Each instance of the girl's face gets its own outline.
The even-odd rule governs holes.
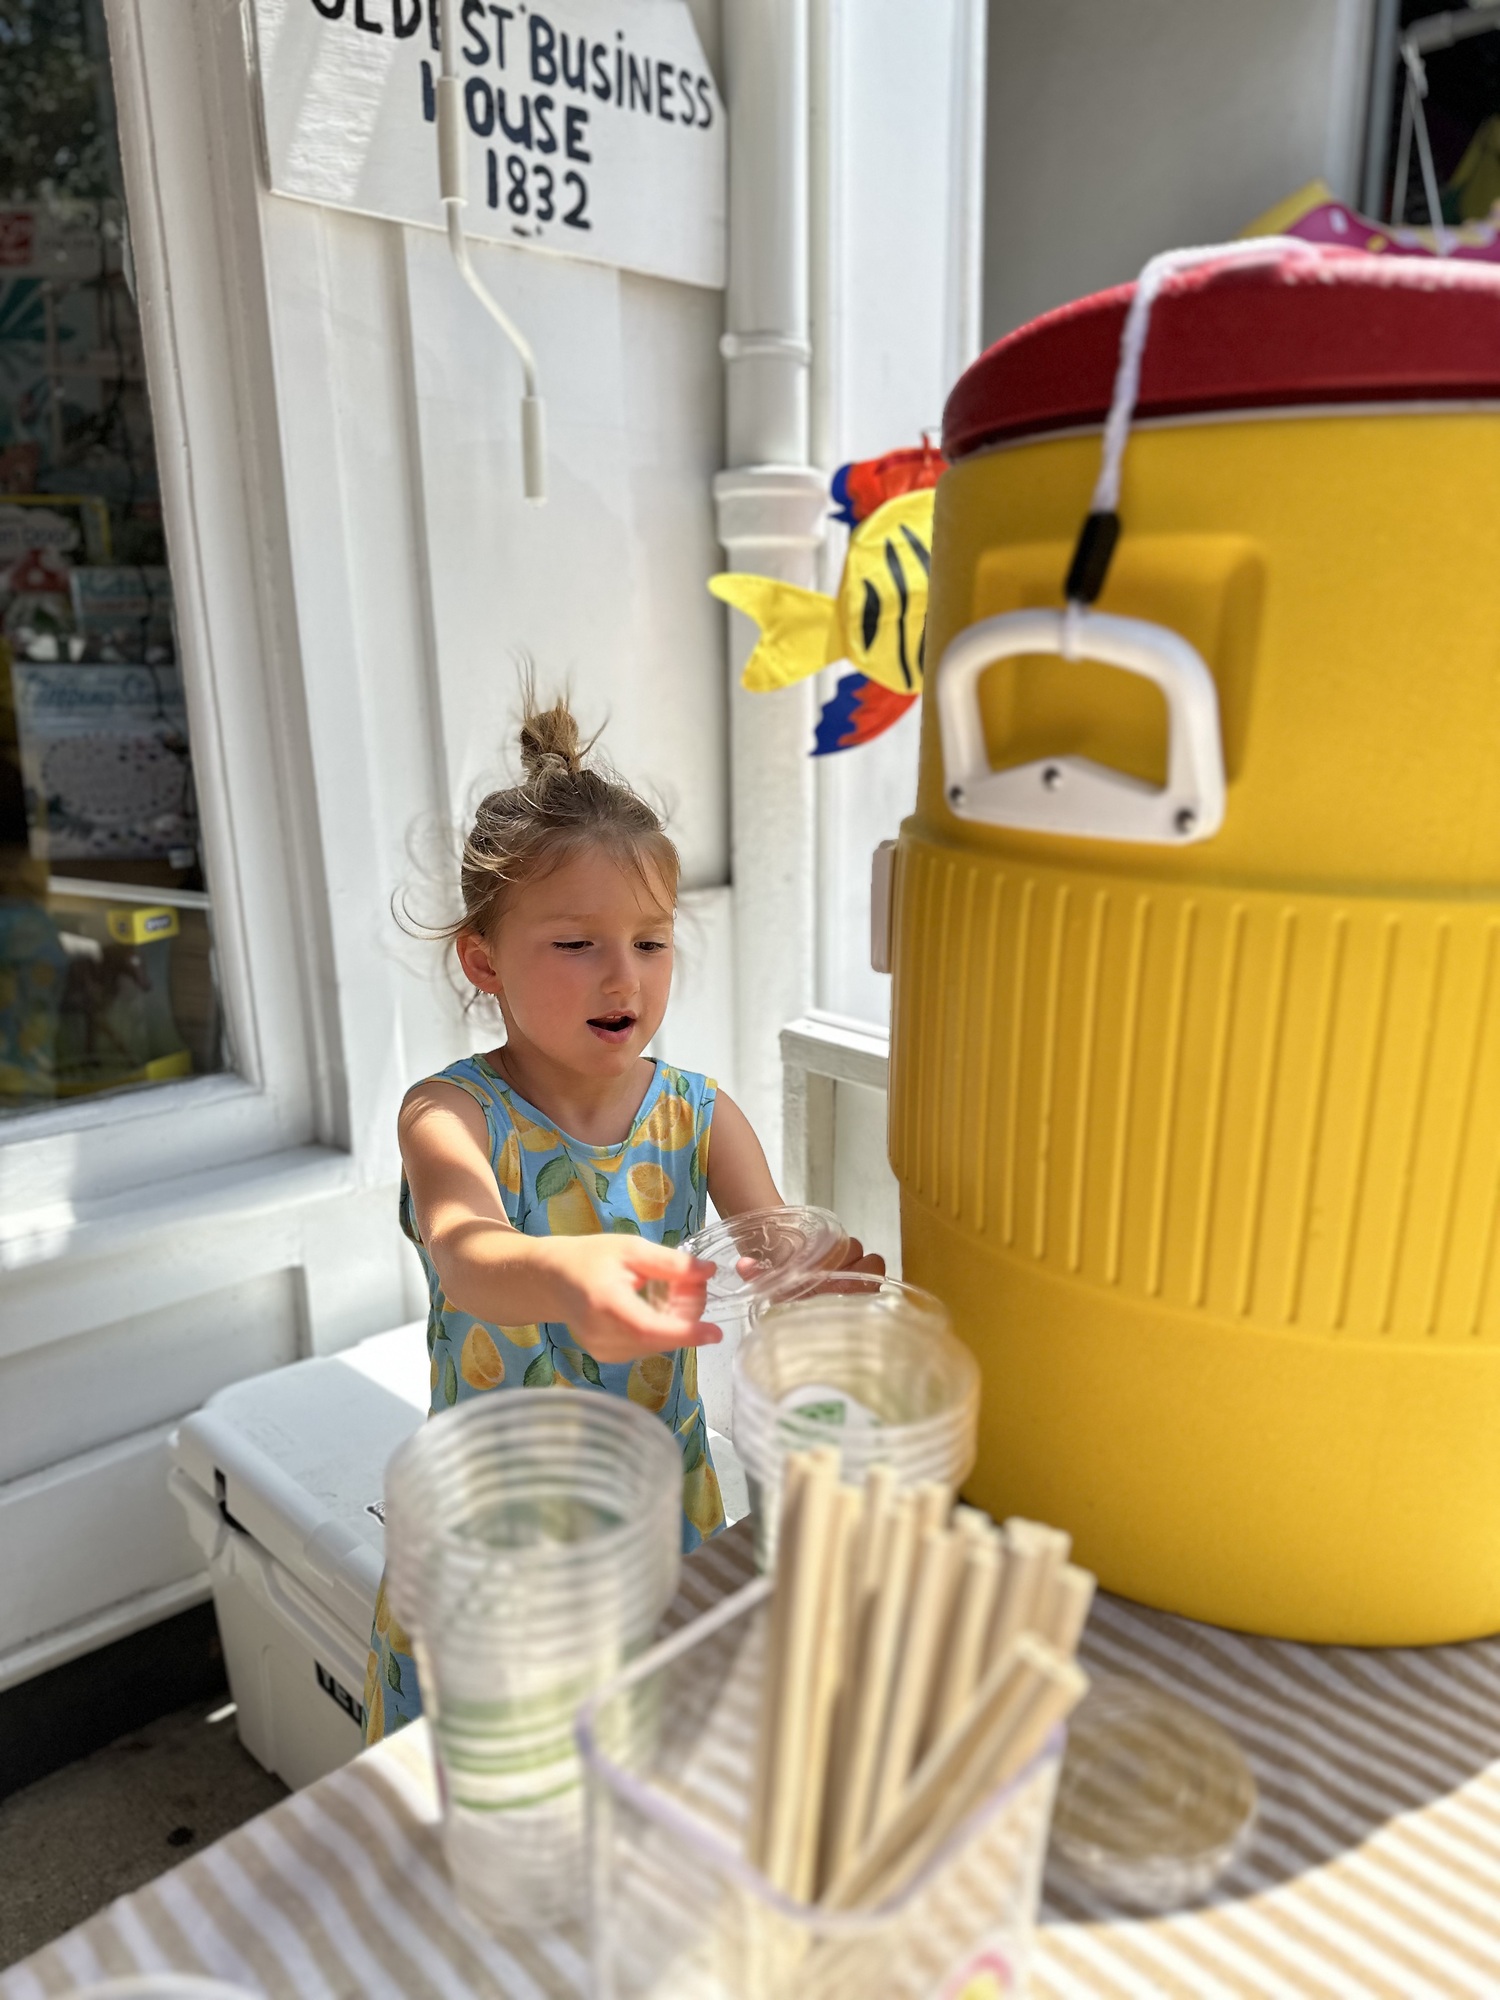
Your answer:
[[[644,875],[601,849],[586,850],[549,872],[520,886],[509,899],[489,938],[465,932],[458,939],[459,959],[470,981],[499,1000],[510,1040],[575,1073],[596,1076],[624,1075],[656,1033],[666,1012],[673,967],[673,907],[665,885],[648,863]]]

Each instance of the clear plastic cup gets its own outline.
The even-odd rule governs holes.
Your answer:
[[[756,1525],[756,1557],[764,1570],[774,1562],[783,1463],[788,1453],[831,1445],[839,1451],[843,1480],[858,1483],[876,1463],[890,1466],[899,1487],[934,1482],[956,1491],[972,1469],[976,1454],[980,1382],[977,1362],[952,1332],[949,1313],[935,1297],[909,1284],[868,1274],[842,1272],[824,1277],[812,1293],[758,1306],[736,1360],[731,1436],[746,1473]]]
[[[583,1793],[572,1727],[578,1704],[649,1643],[678,1585],[682,1464],[675,1440],[657,1418],[622,1399],[555,1388],[481,1397],[429,1423],[397,1453],[386,1474],[387,1589],[394,1616],[409,1634],[441,1782],[444,1850],[456,1890],[479,1915],[498,1920],[549,1920],[578,1911],[585,1891]]]
[[[733,1362],[755,1307],[795,1297],[841,1266],[849,1248],[848,1234],[833,1213],[815,1207],[783,1206],[748,1211],[710,1225],[681,1244],[684,1250],[715,1267],[703,1317],[721,1329],[722,1342],[697,1351],[698,1384],[709,1428],[728,1436],[733,1402]]]

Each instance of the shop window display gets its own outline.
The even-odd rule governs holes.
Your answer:
[[[83,1096],[181,1079],[226,1067],[174,613],[121,180],[102,0],[0,0],[0,1115],[12,1116]]]

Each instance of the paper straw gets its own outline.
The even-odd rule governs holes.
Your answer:
[[[994,1532],[982,1538],[961,1532],[962,1563],[949,1624],[946,1650],[920,1746],[922,1756],[947,1734],[963,1714],[978,1685],[986,1662],[988,1641],[1001,1579],[1002,1555],[998,1536]]]
[[[826,1872],[832,1878],[864,1841],[869,1820],[902,1623],[906,1613],[916,1541],[916,1505],[911,1493],[900,1493],[891,1501],[889,1530],[882,1575],[867,1614],[866,1630],[859,1654],[847,1759],[842,1768]]]
[[[940,1647],[946,1634],[965,1547],[958,1537],[941,1528],[928,1528],[920,1540],[905,1632],[887,1718],[875,1786],[870,1825],[875,1831],[892,1815],[914,1765],[924,1724],[931,1705]]]
[[[918,1541],[928,1532],[945,1527],[951,1506],[951,1490],[936,1482],[922,1482],[913,1489],[916,1496]]]
[[[859,1724],[859,1691],[863,1685],[877,1598],[885,1570],[890,1538],[895,1481],[890,1466],[880,1465],[870,1468],[863,1486],[862,1509],[850,1561],[844,1634],[844,1655],[833,1722],[821,1839],[819,1879],[826,1879],[845,1843],[849,1771]]]
[[[838,1455],[832,1449],[808,1453],[795,1524],[795,1551],[787,1580],[788,1614],[782,1625],[782,1652],[777,1672],[778,1700],[774,1723],[775,1743],[766,1824],[764,1873],[777,1887],[793,1891],[801,1824],[801,1799],[808,1780],[807,1759],[811,1693],[825,1612],[828,1557],[838,1489]]]
[[[1090,1572],[1070,1563],[1063,1566],[1053,1582],[1050,1601],[1044,1608],[1035,1625],[1039,1635],[1064,1658],[1072,1658],[1076,1652],[1091,1608],[1097,1582]]]
[[[840,1485],[835,1489],[827,1553],[818,1601],[819,1636],[809,1694],[803,1781],[793,1859],[791,1892],[802,1901],[811,1901],[818,1891],[819,1856],[826,1809],[836,1702],[847,1664],[846,1620],[851,1606],[850,1578],[858,1552],[857,1541],[863,1517],[863,1496],[857,1488]]]
[[[961,1503],[954,1507],[951,1517],[951,1525],[966,1537],[984,1541],[998,1541],[999,1530],[991,1518],[979,1508]]]
[[[989,1659],[997,1660],[1022,1632],[1033,1628],[1041,1606],[1050,1601],[1051,1583],[1068,1559],[1070,1540],[1065,1534],[1031,1521],[1015,1518],[1004,1524],[1005,1560],[988,1649]]]
[[[787,1459],[784,1469],[777,1551],[778,1565],[769,1614],[749,1826],[747,1836],[747,1856],[764,1873],[768,1864],[768,1847],[778,1723],[783,1697],[780,1668],[786,1652],[786,1627],[790,1616],[792,1592],[789,1584],[799,1539],[798,1527],[807,1465],[801,1454]]]

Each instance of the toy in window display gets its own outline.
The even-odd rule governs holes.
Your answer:
[[[180,932],[180,920],[174,908],[134,906],[106,911],[102,927],[96,912],[58,917],[59,939],[68,961],[57,1031],[58,1095],[71,1096],[136,1082],[161,1081],[191,1074],[192,1062],[171,1009],[171,947]]]
[[[30,902],[0,897],[0,1110],[53,1098],[56,1087],[56,1044],[61,1001],[69,964],[51,916]]]
[[[866,744],[889,729],[919,699],[922,683],[934,492],[943,464],[941,453],[925,445],[843,465],[833,479],[834,518],[850,526],[848,552],[834,597],[775,579],[744,573],[722,573],[708,581],[712,594],[756,620],[762,634],[744,669],[742,684],[751,691],[775,691],[846,660],[851,667],[823,708],[812,754],[824,755]]]

